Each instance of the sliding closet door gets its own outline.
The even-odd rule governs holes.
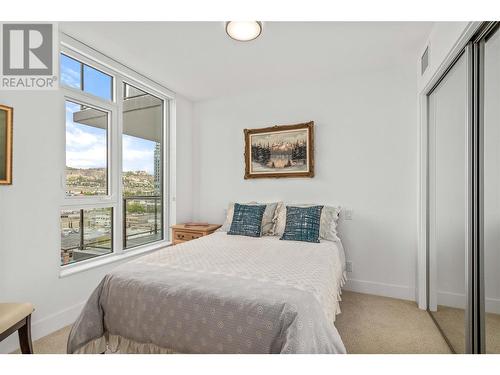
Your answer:
[[[484,239],[483,243],[484,275],[484,314],[482,319],[485,329],[485,353],[500,353],[500,32],[497,31],[484,42],[484,116],[483,127],[484,131],[483,146],[483,233]]]
[[[466,275],[467,253],[467,191],[467,145],[468,136],[467,99],[467,56],[464,52],[440,82],[428,96],[429,134],[429,242],[428,250],[429,268],[429,310],[455,352],[464,354],[466,346],[466,316],[467,298]]]

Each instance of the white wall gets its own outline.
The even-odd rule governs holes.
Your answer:
[[[322,81],[284,87],[195,103],[194,151],[195,189],[195,217],[200,220],[221,223],[228,202],[253,200],[270,201],[278,200],[340,204],[353,210],[353,220],[341,223],[341,236],[346,248],[347,259],[354,263],[348,287],[359,291],[409,299],[415,298],[416,246],[416,178],[417,158],[416,93],[415,56],[407,56],[407,61],[382,71],[367,71],[356,74],[332,76]],[[244,146],[243,129],[304,122],[315,120],[315,160],[316,176],[311,179],[272,179],[244,180]]]
[[[60,167],[64,158],[63,138],[65,130],[63,98],[59,92],[0,91],[0,103],[14,108],[13,186],[0,186],[0,301],[30,301],[37,307],[32,319],[33,335],[35,339],[71,323],[76,317],[85,301],[104,275],[118,264],[114,263],[59,279],[60,248],[59,215],[61,190],[60,181]],[[177,99],[177,138],[182,147],[178,147],[177,168],[177,218],[184,220],[192,217],[191,190],[191,118],[192,104],[181,97]],[[0,344],[0,353],[9,352],[18,346],[17,335],[13,335]]]
[[[433,79],[435,75],[440,69],[450,53],[459,42],[461,37],[467,30],[471,26],[472,22],[435,22],[426,42],[422,47],[420,55],[419,54],[417,62],[418,78],[418,93]],[[420,58],[427,46],[429,47],[429,65],[423,75],[420,74]]]
[[[193,156],[193,106],[192,102],[186,99],[181,96],[177,96],[176,101],[176,174],[176,222],[180,223],[192,220],[193,212],[193,175],[192,170]]]

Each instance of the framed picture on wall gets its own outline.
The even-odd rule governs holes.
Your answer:
[[[245,129],[245,179],[256,178],[312,177],[314,176],[314,122],[310,122],[291,125],[282,125],[257,129]]]
[[[13,109],[4,105],[0,105],[0,185],[5,185],[12,184],[12,154],[13,116]]]

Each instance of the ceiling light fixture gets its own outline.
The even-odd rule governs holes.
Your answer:
[[[226,23],[226,33],[233,39],[239,41],[250,41],[255,39],[261,34],[262,30],[262,26],[261,22],[257,21],[230,21]]]

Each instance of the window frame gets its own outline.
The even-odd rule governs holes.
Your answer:
[[[175,164],[176,160],[175,143],[175,93],[128,67],[82,43],[66,34],[60,32],[60,47],[58,58],[63,54],[112,77],[112,100],[107,100],[93,95],[82,90],[61,84],[63,108],[66,100],[81,104],[88,105],[109,113],[107,165],[108,169],[108,196],[66,196],[66,137],[64,132],[62,148],[64,157],[61,168],[61,195],[60,210],[82,209],[109,207],[113,208],[112,227],[113,248],[111,253],[66,265],[60,265],[60,253],[57,253],[61,277],[109,263],[121,260],[170,245],[171,241],[169,228],[170,224],[175,222],[176,213],[175,196]],[[123,209],[122,164],[123,98],[124,82],[157,97],[163,101],[162,149],[162,219],[163,239],[126,249],[123,246]],[[66,130],[65,110],[62,110],[62,121]]]

